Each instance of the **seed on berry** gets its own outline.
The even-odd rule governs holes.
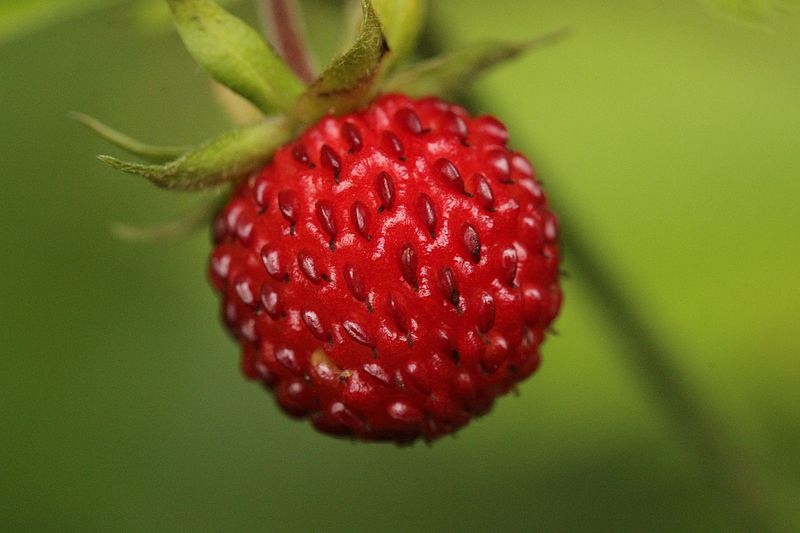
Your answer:
[[[481,173],[476,173],[473,177],[475,185],[475,195],[484,208],[491,211],[494,207],[494,195],[491,187],[485,175]]]
[[[435,238],[437,222],[436,212],[431,198],[427,194],[423,193],[419,196],[417,203],[417,212],[424,225],[431,237]]]
[[[287,190],[285,191],[281,191],[278,195],[278,199],[279,209],[284,218],[292,225],[296,224],[299,210],[297,194],[293,191]]]
[[[387,172],[383,171],[378,174],[376,181],[376,187],[381,203],[381,210],[386,209],[391,209],[393,205],[395,196],[395,189],[393,179]]]
[[[481,256],[481,245],[479,237],[476,230],[470,223],[464,226],[463,235],[463,242],[467,252],[475,263],[480,262]]]
[[[365,286],[356,268],[351,265],[346,265],[344,269],[344,275],[346,284],[351,294],[359,301],[365,301],[367,295]]]
[[[330,247],[332,251],[334,248],[334,244],[337,234],[337,230],[332,207],[330,203],[325,201],[319,201],[316,205],[316,214],[323,230],[327,233],[330,238]]]
[[[412,110],[406,107],[399,110],[395,115],[395,120],[409,132],[415,135],[419,135],[424,131],[418,115]]]
[[[278,281],[289,281],[289,276],[282,264],[279,250],[274,245],[268,244],[261,248],[261,253],[260,251],[262,261],[266,269],[268,274]]]
[[[405,152],[403,144],[395,134],[389,131],[385,131],[382,136],[383,144],[386,149],[396,158],[402,161],[405,157]]]
[[[333,171],[334,182],[338,183],[340,178],[341,168],[341,161],[338,155],[333,150],[331,147],[326,144],[322,146],[320,153],[320,162],[323,167]]]
[[[363,140],[360,131],[355,125],[350,122],[346,122],[342,128],[342,134],[349,146],[349,153],[353,154],[361,150],[363,144]]]
[[[314,311],[310,310],[305,310],[302,314],[303,321],[313,336],[322,341],[329,341],[329,335],[323,326],[318,314]]]
[[[270,317],[275,320],[279,319],[283,313],[283,308],[277,292],[266,283],[262,285],[260,297],[261,305]]]
[[[439,286],[446,299],[454,306],[458,309],[460,300],[460,296],[455,276],[451,268],[447,267],[440,272],[439,281]]]
[[[406,244],[401,248],[400,259],[400,265],[402,274],[404,278],[410,285],[416,289],[418,284],[417,273],[417,255],[413,248],[410,244]]]
[[[369,228],[369,221],[370,223],[368,208],[361,202],[356,200],[351,207],[351,219],[354,226],[359,235],[368,240],[370,239]]]
[[[434,165],[440,179],[444,184],[453,190],[460,193],[464,193],[465,191],[463,179],[455,165],[450,160],[442,158],[436,161]]]
[[[321,280],[321,275],[317,268],[316,262],[313,256],[306,250],[302,250],[298,255],[298,263],[304,276],[310,281],[315,284],[319,284]]]

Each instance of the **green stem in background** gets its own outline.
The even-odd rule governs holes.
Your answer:
[[[673,424],[696,453],[698,462],[724,498],[730,514],[738,519],[746,531],[777,531],[782,529],[778,523],[777,500],[773,499],[750,451],[732,432],[708,404],[702,392],[691,383],[675,364],[680,359],[669,350],[646,318],[648,314],[626,295],[623,284],[587,241],[585,231],[576,226],[570,206],[561,198],[554,210],[560,214],[562,221],[561,239],[565,254],[576,271],[576,278],[586,284],[609,326],[625,344],[624,357],[641,378],[640,382],[650,396],[672,420]],[[552,188],[548,181],[548,188],[552,200]]]
[[[295,0],[262,0],[262,14],[270,40],[277,51],[299,78],[307,84],[312,82],[316,78],[305,40],[303,36],[301,19],[298,14]]]
[[[565,197],[554,194],[552,180],[548,180],[547,188],[550,202],[561,221],[560,239],[564,253],[575,272],[575,279],[585,284],[610,327],[625,345],[624,356],[640,378],[640,384],[661,409],[694,452],[698,463],[723,500],[729,514],[746,531],[783,531],[787,526],[780,524],[778,498],[773,497],[771,486],[763,480],[757,462],[710,406],[702,393],[676,366],[679,357],[672,353],[652,326],[646,309],[640,308],[627,294],[623,284],[585,237],[588,233],[577,224],[575,215],[580,209],[569,204]],[[434,31],[439,25],[431,21],[422,36],[419,49],[424,56],[435,56],[443,51],[443,38]],[[459,100],[472,111],[487,107],[472,94],[466,94]]]

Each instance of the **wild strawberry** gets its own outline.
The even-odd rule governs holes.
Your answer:
[[[273,162],[241,185],[218,217],[210,275],[222,298],[226,325],[243,346],[244,373],[274,389],[280,406],[295,416],[308,416],[320,430],[367,439],[412,440],[420,436],[430,440],[464,425],[473,416],[488,411],[496,397],[533,372],[540,363],[539,346],[560,305],[555,219],[525,157],[506,148],[507,129],[492,117],[471,118],[463,108],[432,98],[415,101],[397,94],[380,98],[363,111],[338,117],[326,117],[276,152]]]
[[[412,441],[420,437],[430,440],[451,432],[491,409],[494,399],[537,370],[544,334],[559,310],[557,223],[527,158],[507,148],[508,134],[503,124],[490,116],[472,117],[461,107],[433,97],[414,99],[410,95],[450,90],[495,61],[518,54],[532,44],[477,47],[406,68],[387,80],[389,44],[408,52],[414,17],[394,19],[388,39],[369,0],[363,0],[364,22],[354,47],[330,66],[312,83],[305,87],[252,30],[208,0],[169,0],[180,34],[195,57],[216,78],[267,112],[281,109],[287,116],[263,120],[223,135],[194,150],[157,148],[136,142],[84,116],[80,119],[112,142],[156,164],[127,163],[104,155],[100,159],[121,170],[145,176],[159,186],[187,191],[233,184],[233,191],[216,217],[209,276],[222,298],[222,318],[243,349],[243,373],[273,389],[281,408],[295,417],[308,417],[320,431],[367,440]],[[383,90],[386,94],[370,102],[371,94]]]

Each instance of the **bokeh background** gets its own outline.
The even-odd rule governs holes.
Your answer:
[[[204,74],[192,63],[157,2],[4,0],[0,6],[0,353],[0,530],[417,531],[623,531],[730,530],[739,527],[678,424],[630,363],[635,358],[622,337],[628,325],[613,321],[567,253],[566,307],[545,347],[541,371],[454,438],[408,448],[333,440],[283,416],[262,389],[239,376],[237,348],[219,325],[217,303],[206,282],[207,234],[172,243],[145,245],[119,241],[108,232],[112,222],[156,223],[189,210],[199,199],[162,191],[106,168],[94,159],[94,153],[118,153],[66,118],[69,111],[83,110],[142,139],[164,143],[195,143],[227,127],[226,115],[216,107]],[[582,234],[665,344],[687,387],[699,389],[711,413],[740,448],[747,449],[768,492],[782,503],[777,523],[789,530],[800,525],[800,55],[800,13],[777,11],[758,25],[726,17],[701,2],[494,0],[490,2],[434,1],[439,35],[448,46],[495,38],[524,38],[567,25],[574,31],[568,40],[494,71],[475,86],[480,108],[506,120],[514,146],[529,151],[569,230]],[[337,47],[339,2],[304,0],[313,45],[323,60]],[[257,23],[252,5],[239,1],[235,12]]]

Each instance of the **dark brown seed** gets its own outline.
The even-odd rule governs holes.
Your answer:
[[[288,274],[284,269],[281,263],[280,256],[277,248],[273,245],[267,244],[260,251],[262,261],[269,275],[279,281],[288,281]]]
[[[239,297],[240,301],[246,305],[255,307],[257,304],[256,296],[253,289],[251,280],[247,277],[240,275],[233,284],[236,292]]]
[[[360,301],[365,301],[367,295],[364,283],[357,270],[351,265],[346,265],[344,269],[344,275],[346,284],[353,297]]]
[[[333,245],[337,235],[337,230],[332,208],[331,204],[325,201],[318,201],[316,205],[316,214],[323,230],[327,233],[331,240],[330,241],[331,249],[333,249]]]
[[[483,116],[478,121],[478,130],[480,135],[487,137],[486,142],[502,145],[505,145],[508,140],[508,132],[505,126],[498,120],[490,116]]]
[[[219,278],[223,279],[227,279],[230,269],[231,259],[231,255],[223,255],[221,256],[213,257],[211,260],[211,264],[213,271]]]
[[[436,161],[434,165],[436,171],[440,179],[445,185],[459,193],[464,193],[465,191],[463,179],[455,165],[448,159],[441,158]]]
[[[394,203],[395,191],[393,179],[387,172],[383,171],[378,174],[376,181],[376,187],[378,195],[381,201],[381,207],[384,209],[391,209]]]
[[[355,153],[361,150],[363,143],[361,134],[358,128],[353,124],[347,121],[342,128],[342,134],[349,146],[349,153]]]
[[[414,135],[419,135],[424,131],[418,115],[410,108],[403,108],[395,113],[395,119],[398,124]]]
[[[517,264],[517,251],[512,247],[504,250],[501,257],[501,266],[505,280],[509,285],[513,285],[516,276]]]
[[[504,183],[508,183],[512,181],[510,177],[510,164],[506,153],[501,150],[494,150],[487,154],[487,162],[493,170],[497,178]]]
[[[308,280],[315,284],[321,283],[321,276],[318,270],[314,259],[307,250],[302,250],[298,255],[298,263],[303,273]]]
[[[441,270],[439,278],[439,286],[446,299],[453,305],[458,308],[460,300],[460,295],[458,289],[457,282],[454,274],[450,268],[447,267]]]
[[[333,172],[334,181],[338,183],[340,178],[341,168],[341,161],[338,155],[334,152],[332,148],[325,143],[320,150],[320,162],[321,166],[330,170]]]
[[[267,194],[269,190],[270,182],[262,179],[263,180],[258,181],[254,189],[254,197],[257,203],[262,209],[267,207],[268,201]]]
[[[463,242],[467,251],[470,255],[474,263],[478,263],[481,258],[481,245],[479,237],[475,229],[472,225],[467,224],[464,228],[463,237]]]
[[[295,374],[300,374],[302,369],[299,361],[294,351],[287,348],[281,348],[276,351],[275,356],[278,362]]]
[[[296,224],[299,211],[299,207],[297,195],[294,191],[288,190],[279,192],[278,199],[279,209],[284,218],[293,225]]]
[[[399,400],[392,403],[387,407],[387,411],[390,417],[396,420],[410,424],[419,422],[424,414],[416,407],[411,403]]]
[[[391,379],[389,375],[383,367],[376,363],[370,363],[362,366],[363,370],[368,374],[374,377],[386,385],[391,385]]]
[[[353,321],[343,321],[343,327],[346,333],[354,340],[358,343],[370,347],[374,347],[375,343],[359,324]]]
[[[303,320],[309,330],[318,340],[325,341],[329,341],[329,336],[323,327],[320,319],[316,312],[309,310],[305,310],[302,314]]]
[[[476,190],[475,194],[482,206],[486,209],[490,211],[494,209],[494,201],[495,203],[493,192],[489,183],[485,175],[481,173],[476,173],[473,178]]]
[[[236,234],[241,241],[246,244],[249,243],[254,225],[254,219],[250,212],[246,211],[239,216],[236,225]]]
[[[440,328],[434,332],[433,337],[434,342],[437,349],[442,352],[447,352],[452,350],[453,344],[450,335],[447,330]]]
[[[483,293],[480,298],[478,306],[478,328],[480,332],[485,334],[492,329],[495,320],[496,310],[494,300],[488,293]]]
[[[400,254],[400,266],[402,274],[405,280],[416,290],[418,286],[417,269],[417,256],[415,251],[410,244],[405,244],[402,248]]]
[[[404,148],[402,143],[397,136],[393,133],[389,131],[385,131],[382,136],[383,138],[383,143],[385,147],[390,153],[392,155],[400,160],[404,160]]]
[[[348,408],[341,402],[334,402],[329,408],[331,418],[345,427],[347,431],[360,431],[365,427],[365,422],[361,418]]]
[[[278,320],[283,314],[283,307],[277,292],[266,283],[261,287],[260,299],[262,306],[267,314],[274,320]]]
[[[390,293],[388,303],[389,312],[400,332],[406,334],[409,330],[409,323],[406,311],[396,295]]]
[[[293,147],[292,151],[292,155],[294,159],[298,162],[311,168],[315,167],[314,166],[310,159],[306,150],[303,145],[298,144]]]
[[[437,215],[432,200],[428,195],[423,193],[419,197],[417,203],[417,212],[423,224],[431,236],[435,238],[437,222]]]
[[[468,129],[464,120],[458,115],[452,111],[447,111],[444,116],[443,123],[445,130],[456,135],[463,140],[468,136]]]
[[[351,219],[356,230],[361,236],[368,240],[370,239],[369,228],[369,224],[370,222],[368,209],[363,203],[356,201],[351,207]]]

